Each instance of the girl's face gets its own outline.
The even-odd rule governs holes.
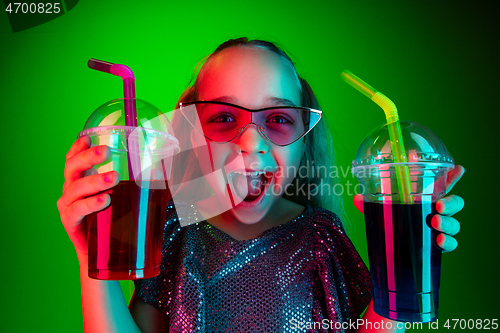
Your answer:
[[[260,134],[254,125],[250,125],[237,137],[229,143],[216,143],[208,141],[197,131],[192,130],[191,135],[194,146],[200,146],[208,144],[210,149],[203,153],[199,148],[197,153],[201,169],[205,176],[221,169],[225,170],[235,205],[230,211],[233,216],[242,223],[251,224],[260,221],[280,198],[283,192],[294,178],[304,152],[305,140],[299,140],[290,145],[282,147],[274,144]],[[286,59],[271,51],[256,47],[230,47],[213,56],[203,67],[197,80],[197,97],[199,101],[220,101],[234,104],[251,109],[256,109],[273,106],[300,105],[300,83],[293,67]],[[250,201],[243,201],[237,188],[248,181],[242,174],[235,176],[235,171],[242,172],[267,171],[266,176],[260,189],[261,194],[255,199]],[[228,202],[228,188],[223,177],[205,177],[218,199]]]

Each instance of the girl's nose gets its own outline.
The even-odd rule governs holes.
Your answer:
[[[265,154],[269,150],[269,146],[270,142],[266,138],[262,136],[255,124],[249,124],[243,131],[234,141],[240,148],[242,152],[246,152],[251,155],[254,154]]]

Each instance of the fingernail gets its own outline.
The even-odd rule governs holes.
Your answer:
[[[436,209],[437,213],[442,214],[445,210],[446,208],[445,203],[443,199],[442,199],[438,201],[436,205]]]
[[[439,230],[441,225],[441,215],[437,214],[431,219],[431,225],[433,229]]]

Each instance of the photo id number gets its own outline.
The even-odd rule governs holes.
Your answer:
[[[491,329],[493,330],[497,330],[499,326],[498,323],[498,319],[467,319],[469,320],[463,319],[448,319],[443,326],[447,329],[458,329],[462,330],[466,329],[483,330],[487,330]]]
[[[56,13],[54,14],[60,13],[61,9],[61,3],[9,3],[6,8],[6,12],[10,13],[19,14],[23,13],[24,14],[30,13],[33,14],[37,13],[42,14],[51,14]]]

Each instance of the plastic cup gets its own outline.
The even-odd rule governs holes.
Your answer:
[[[430,226],[431,217],[435,214],[435,203],[445,195],[447,172],[454,167],[454,162],[441,140],[429,129],[416,123],[401,121],[401,128],[405,145],[406,163],[394,162],[400,159],[392,153],[387,125],[377,128],[366,137],[359,149],[356,158],[353,162],[353,173],[357,176],[364,191],[364,213],[369,256],[369,263],[374,294],[374,309],[377,314],[393,320],[412,322],[428,322],[437,319],[441,265],[441,251],[435,243],[435,232]],[[399,194],[397,172],[400,167],[408,167],[411,187],[412,204]]]
[[[77,137],[89,136],[93,145],[108,145],[112,154],[108,160],[87,171],[85,175],[98,174],[114,170],[120,174],[120,183],[106,192],[111,196],[111,204],[103,210],[86,216],[88,231],[88,273],[91,278],[107,280],[127,280],[154,277],[160,273],[160,261],[166,210],[166,206],[171,197],[167,182],[170,176],[172,158],[179,150],[177,139],[168,133],[171,129],[160,125],[170,124],[164,115],[149,111],[158,109],[146,102],[137,100],[138,111],[142,110],[150,118],[142,118],[142,124],[151,127],[155,123],[162,131],[151,128],[122,126],[124,106],[127,100],[122,99],[109,102],[99,108],[89,119],[87,123],[96,126],[84,129]],[[112,125],[108,122],[113,118]]]

